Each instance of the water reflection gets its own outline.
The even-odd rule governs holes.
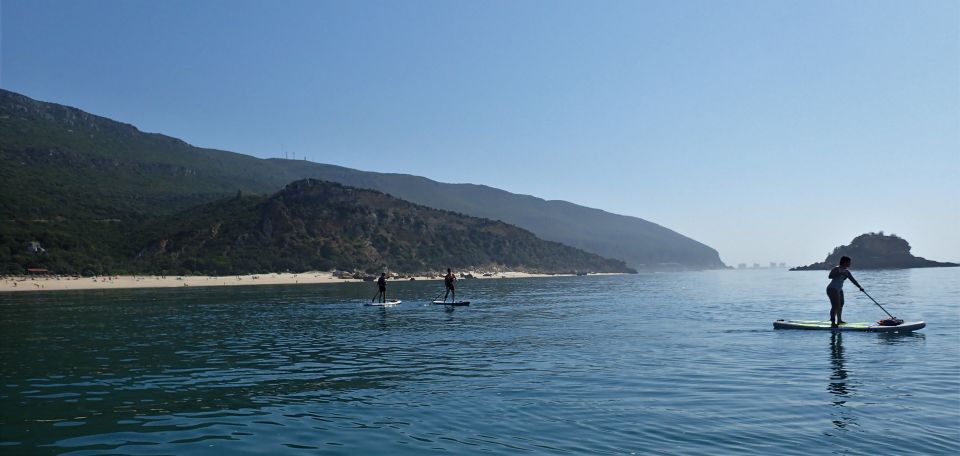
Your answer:
[[[836,408],[835,419],[831,421],[837,429],[844,430],[850,426],[856,426],[856,420],[851,411],[845,404],[855,393],[854,384],[848,379],[849,374],[845,366],[844,351],[841,331],[832,332],[830,345],[832,374],[827,389],[835,397],[832,403]]]
[[[903,333],[899,332],[877,333],[879,343],[884,344],[893,345],[915,343],[924,341],[926,336],[924,333],[912,331]]]

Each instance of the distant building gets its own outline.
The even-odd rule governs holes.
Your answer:
[[[753,263],[753,266],[751,266],[755,269],[760,268],[760,264],[758,263]]]
[[[786,268],[786,264],[783,262],[781,262],[778,264],[779,268]]]
[[[774,262],[769,262],[769,268],[771,268],[772,269],[777,267],[777,264]]]
[[[746,269],[747,265],[746,263],[739,263],[737,267],[739,269]]]

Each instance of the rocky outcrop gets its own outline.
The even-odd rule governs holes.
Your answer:
[[[899,269],[933,267],[955,267],[960,265],[956,263],[934,261],[915,256],[910,253],[911,247],[906,240],[893,234],[887,235],[880,232],[860,235],[853,239],[850,244],[836,247],[823,262],[816,263],[791,269],[795,271],[802,270],[827,270],[837,265],[842,256],[849,256],[853,261],[853,267],[857,269]]]

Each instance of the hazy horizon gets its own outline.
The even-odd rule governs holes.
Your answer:
[[[193,144],[269,158],[292,154],[314,161],[371,171],[413,174],[440,181],[481,184],[550,200],[562,200],[649,220],[716,248],[727,265],[777,262],[795,266],[821,261],[830,250],[865,232],[892,232],[910,241],[915,255],[938,261],[960,261],[960,94],[960,4],[953,2],[601,2],[277,2],[62,2],[0,1],[0,87],[41,100],[69,105]]]

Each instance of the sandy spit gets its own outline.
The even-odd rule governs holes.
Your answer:
[[[81,277],[3,277],[0,281],[0,292],[56,291],[61,290],[103,290],[114,289],[231,286],[317,284],[356,282],[363,282],[359,279],[345,278],[337,278],[330,272],[306,272],[302,273],[278,273],[232,276],[115,276]],[[478,279],[553,277],[563,275],[538,274],[519,272],[506,272],[486,273],[468,272]],[[442,280],[442,277],[413,276],[413,280]],[[411,280],[410,275],[402,278],[390,278],[389,283]]]

